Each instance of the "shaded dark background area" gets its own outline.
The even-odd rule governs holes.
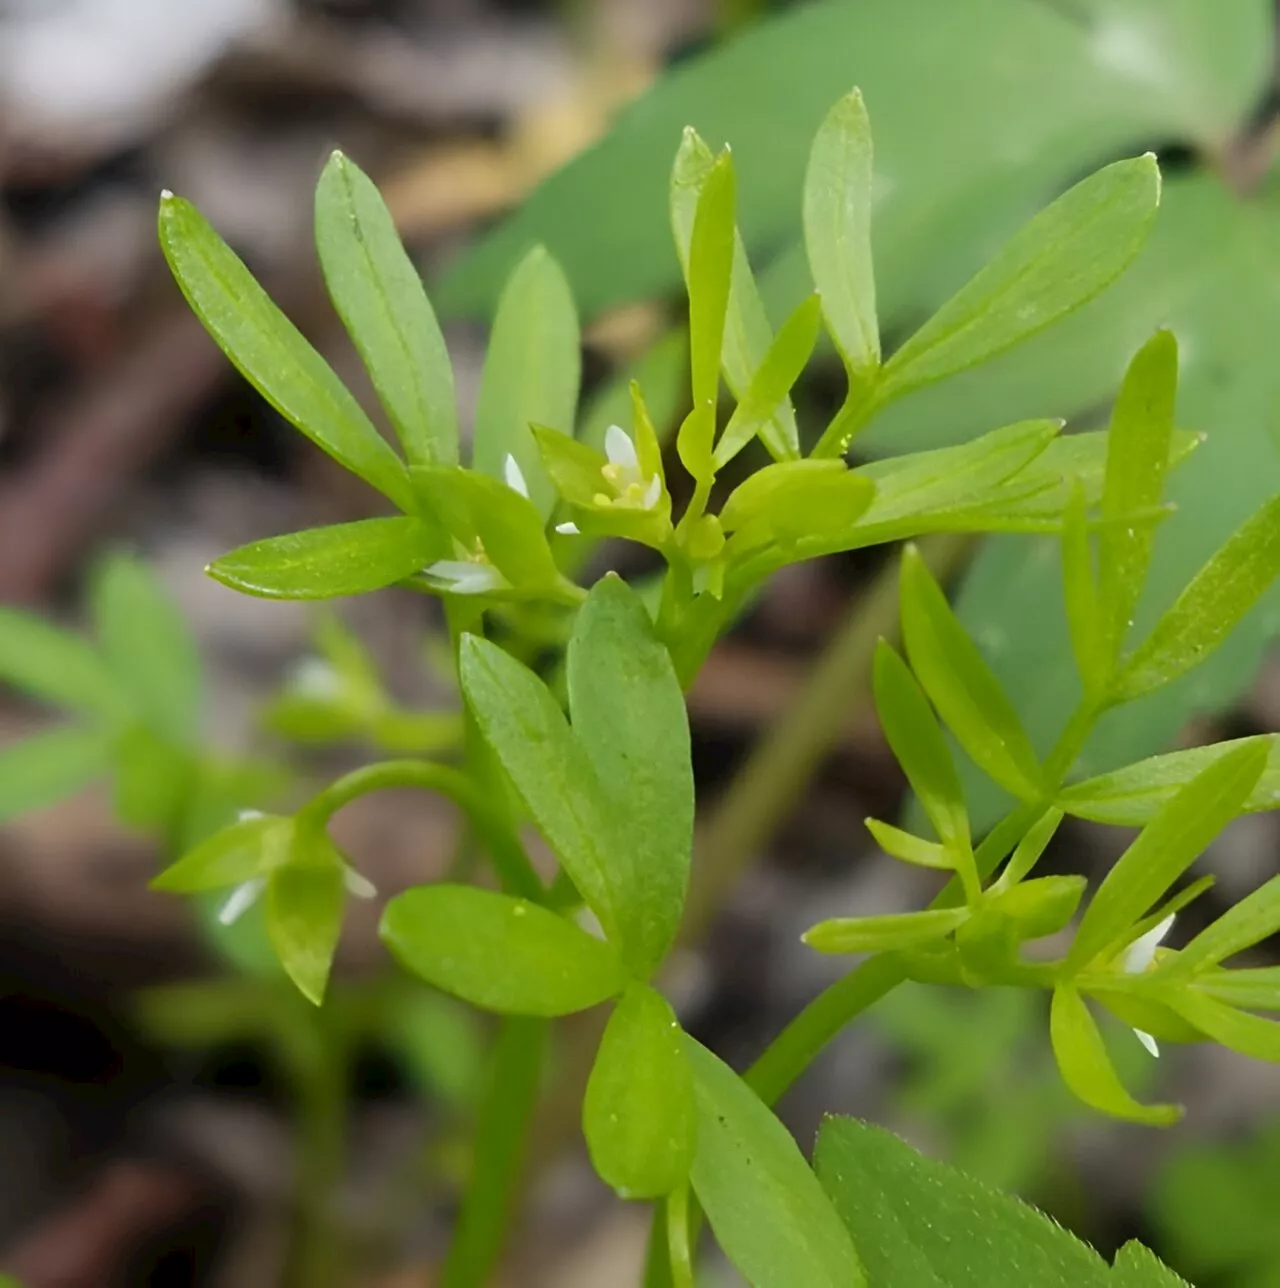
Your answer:
[[[139,0],[0,0],[0,599],[79,622],[86,570],[101,549],[122,545],[145,558],[180,606],[206,658],[210,744],[239,756],[269,745],[257,713],[311,648],[316,616],[302,605],[246,601],[202,576],[209,559],[258,536],[376,513],[374,495],[307,444],[236,377],[183,304],[154,242],[156,195],[168,187],[194,200],[343,376],[364,392],[357,361],[325,298],[310,241],[311,191],[326,154],[339,145],[375,177],[428,278],[546,173],[600,135],[616,108],[751,7],[694,0]],[[154,1284],[266,1287],[280,1283],[296,1218],[294,1088],[253,1032],[191,1047],[141,1002],[154,987],[213,977],[221,969],[188,906],[145,889],[161,858],[153,842],[115,822],[107,789],[96,789],[20,818],[0,831],[0,1264],[32,1288]],[[1280,1183],[1280,1082],[1274,1070],[1208,1047],[1172,1054],[1155,1069],[1133,1045],[1124,1069],[1139,1083],[1161,1077],[1190,1108],[1186,1126],[1162,1135],[1105,1123],[1074,1106],[1055,1079],[1039,999],[1017,995],[956,996],[907,990],[836,1043],[785,1106],[803,1141],[826,1110],[864,1114],[1031,1197],[1106,1250],[1135,1233],[1180,1265],[1169,1216],[1217,1189],[1224,1222]],[[703,945],[677,961],[670,991],[689,1027],[735,1062],[747,1059],[841,967],[804,950],[799,932],[834,911],[918,907],[929,886],[876,852],[860,820],[895,811],[903,785],[871,717],[852,713],[844,736],[781,831],[731,896]],[[329,1210],[354,1249],[350,1282],[384,1288],[430,1284],[464,1173],[459,1122],[439,1053],[414,1053],[410,1017],[355,1040],[343,1071],[347,1150]],[[690,697],[700,793],[713,800],[758,734],[788,709],[812,660],[877,566],[851,557],[787,570],[715,654]],[[646,1234],[645,1211],[616,1204],[592,1178],[577,1134],[549,1112],[504,1284],[567,1287],[633,1283]],[[434,800],[393,794],[344,812],[341,838],[385,895],[445,870],[454,819]],[[442,696],[423,659],[422,635],[435,629],[432,604],[393,591],[339,606],[404,701],[430,705]],[[1241,820],[1214,847],[1219,906],[1248,892],[1276,868],[1277,822],[1268,814]],[[603,317],[587,331],[587,379],[596,381],[660,331],[664,311],[640,306]],[[338,965],[358,1008],[388,974],[372,908],[351,914]],[[1100,872],[1121,848],[1116,833],[1073,823],[1050,857],[1051,870]],[[1280,672],[1269,666],[1241,709],[1196,738],[1280,728]],[[485,331],[471,322],[447,326],[465,422],[475,398]],[[0,744],[37,729],[48,714],[8,693],[0,701]],[[359,748],[302,756],[302,772],[319,783],[359,759]],[[833,395],[818,379],[802,394],[816,415]],[[432,1021],[422,1040],[447,1047],[450,1032]],[[1222,1278],[1245,1288],[1280,1282],[1274,1278]]]

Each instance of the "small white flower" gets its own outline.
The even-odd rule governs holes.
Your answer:
[[[378,892],[374,884],[363,875],[353,868],[347,867],[344,873],[346,889],[353,896],[360,899],[367,900],[375,898]]]
[[[555,525],[555,531],[563,535],[580,535],[580,528],[573,521],[567,521]]]
[[[250,808],[238,810],[237,817],[237,822],[244,822],[265,817],[264,811]]]
[[[340,696],[342,689],[342,682],[336,671],[327,661],[317,657],[308,657],[301,660],[293,670],[290,677],[290,687],[296,694],[319,700],[333,700]]]
[[[234,888],[219,912],[218,921],[224,926],[231,926],[253,906],[261,895],[266,885],[266,877],[256,876],[242,883]]]
[[[1130,944],[1125,951],[1122,966],[1126,974],[1141,974],[1146,972],[1154,962],[1156,950],[1174,923],[1174,915],[1170,914],[1149,931]],[[1144,1047],[1154,1056],[1159,1057],[1159,1047],[1153,1036],[1135,1028],[1135,1034]]]
[[[507,486],[525,498],[529,499],[529,493],[527,483],[518,463],[512,454],[507,454],[504,463],[504,478]]]
[[[629,508],[652,509],[657,503],[662,493],[662,481],[656,473],[647,481],[641,469],[635,445],[632,439],[620,426],[612,425],[605,432],[604,445],[608,463],[602,467],[602,474],[615,490],[616,501],[602,495],[596,501],[608,504],[618,504]]]
[[[423,574],[434,581],[440,589],[461,595],[479,595],[506,588],[509,584],[499,571],[490,563],[476,560],[439,560],[423,569]]]

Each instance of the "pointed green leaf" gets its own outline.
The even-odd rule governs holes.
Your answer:
[[[1091,696],[1099,695],[1110,673],[1110,663],[1104,657],[1103,621],[1087,526],[1085,491],[1077,477],[1073,481],[1067,505],[1062,516],[1061,552],[1064,600],[1072,648],[1084,691]]]
[[[634,985],[623,994],[607,1025],[589,1078],[583,1104],[583,1130],[595,1170],[623,1199],[651,1199],[666,1196],[686,1181],[694,1156],[696,1121],[693,1082],[678,1021],[666,999],[646,985]]]
[[[942,592],[913,546],[903,556],[901,583],[903,636],[912,669],[947,726],[977,765],[1015,796],[1033,800],[1039,793],[1040,768],[1017,714],[985,660],[954,615]]]
[[[1147,575],[1154,529],[1148,524],[1127,522],[1127,516],[1150,509],[1160,504],[1171,443],[1177,386],[1177,343],[1171,331],[1160,330],[1139,350],[1130,364],[1116,400],[1109,427],[1107,461],[1098,545],[1098,580],[1103,639],[1100,646],[1109,669],[1121,648]]]
[[[1084,1000],[1074,986],[1060,985],[1053,992],[1050,1030],[1053,1050],[1063,1078],[1070,1090],[1083,1102],[1102,1112],[1121,1119],[1159,1126],[1170,1125],[1181,1117],[1182,1109],[1175,1105],[1143,1105],[1133,1099],[1121,1082],[1103,1042],[1102,1036]]]
[[[1147,826],[1109,872],[1087,908],[1065,962],[1066,971],[1078,971],[1116,944],[1198,857],[1218,833],[1239,813],[1266,763],[1266,746],[1248,743],[1214,762],[1181,789]]]
[[[864,1288],[868,1282],[850,1237],[789,1132],[756,1095],[729,1067],[693,1039],[686,1038],[686,1053],[693,1070],[698,1113],[697,1144],[692,1173],[693,1188],[727,1257],[754,1288]]]
[[[1271,585],[1280,571],[1280,494],[1255,513],[1200,570],[1121,669],[1113,684],[1114,701],[1127,701],[1160,687],[1200,663],[1220,644]]]
[[[940,845],[873,818],[867,818],[863,822],[880,847],[889,855],[914,865],[943,870],[952,870],[955,865],[955,857]]]
[[[1209,970],[1197,978],[1197,987],[1206,994],[1236,1007],[1251,1010],[1280,1011],[1280,966],[1247,969]]]
[[[532,818],[586,902],[590,905],[611,939],[617,934],[618,921],[615,852],[605,801],[599,798],[591,762],[546,686],[525,667],[489,641],[466,634],[460,649],[460,675],[463,693],[483,735],[524,802]]]
[[[1251,1058],[1280,1063],[1280,1022],[1249,1014],[1206,994],[1196,987],[1169,988],[1167,999],[1169,1006],[1186,1020],[1220,1044]]]
[[[562,916],[523,899],[467,886],[439,884],[414,888],[392,899],[384,912],[380,935],[404,967],[434,986],[475,1005],[505,1014],[549,1017],[574,1013],[617,995],[626,985],[626,977],[614,949]]]
[[[659,966],[674,939],[682,915],[692,850],[694,798],[688,719],[682,691],[665,646],[657,638],[651,618],[635,592],[611,574],[596,584],[577,616],[567,655],[567,677],[573,735],[587,755],[619,848],[608,857],[616,874],[618,928],[629,967],[643,977]]]
[[[690,242],[688,261],[688,282],[692,396],[695,407],[714,405],[718,397],[721,359],[733,263],[736,184],[731,157],[726,151],[718,158],[701,186]]]
[[[330,456],[389,497],[403,511],[413,507],[404,466],[327,363],[271,301],[240,260],[189,202],[165,193],[160,205],[159,228],[161,245],[172,272],[194,312],[233,364],[276,410]]]
[[[316,243],[329,294],[362,359],[410,464],[455,464],[458,454],[458,427],[452,370],[445,342],[419,276],[400,239],[391,216],[375,185],[348,157],[334,151],[320,178],[316,194],[315,219]]]
[[[1013,1288],[1015,1280],[1019,1288],[1102,1288],[1107,1283],[1105,1262],[1076,1237],[1026,1203],[956,1169],[922,1155],[885,1129],[846,1118],[828,1118],[820,1130],[815,1158],[818,1175],[858,1247],[872,1288]]]
[[[344,869],[339,861],[327,862],[290,862],[272,872],[268,879],[266,898],[266,924],[272,946],[282,967],[304,997],[318,1006],[322,1003],[334,954],[341,931],[346,895]]]
[[[1149,1250],[1136,1240],[1131,1240],[1118,1251],[1109,1283],[1112,1288],[1191,1288],[1190,1284],[1165,1265]]]
[[[254,814],[217,831],[153,878],[150,884],[152,889],[173,893],[189,894],[222,889],[239,884],[279,866],[287,857],[292,842],[293,830],[292,820],[276,815]]]
[[[848,371],[852,386],[864,383],[880,364],[880,348],[871,242],[872,170],[872,135],[861,92],[856,89],[833,106],[816,135],[809,159],[804,191],[804,236],[808,261],[827,325]]]
[[[439,529],[423,520],[406,517],[368,519],[285,534],[244,545],[215,560],[207,569],[211,577],[240,592],[272,599],[325,599],[366,593],[406,579],[449,552]]]
[[[1050,808],[1033,824],[1018,843],[997,883],[997,887],[1006,889],[1022,881],[1038,862],[1054,835],[1063,817],[1063,812],[1056,808]]]
[[[805,943],[818,952],[835,954],[891,951],[916,946],[943,938],[965,922],[970,914],[968,908],[940,908],[917,912],[876,916],[828,919],[810,928],[802,937]]]
[[[1280,929],[1280,876],[1275,876],[1230,908],[1181,950],[1162,974],[1168,978],[1180,977],[1220,963],[1269,937]]]
[[[67,724],[43,731],[0,749],[0,822],[5,822],[25,813],[37,810],[71,795],[108,770],[112,761],[113,740],[111,732]]]
[[[197,736],[202,712],[203,683],[201,660],[193,638],[178,609],[152,572],[140,561],[118,551],[105,557],[95,568],[89,593],[95,627],[103,657],[140,717],[159,735],[181,745]]]
[[[581,371],[579,324],[572,293],[557,262],[541,247],[534,247],[514,270],[499,300],[482,374],[476,410],[473,467],[500,481],[506,477],[506,457],[513,456],[528,486],[528,496],[545,519],[556,497],[544,472],[529,428],[532,422],[571,434],[574,427]]]
[[[970,845],[968,818],[958,774],[941,729],[923,690],[897,652],[882,638],[876,648],[873,670],[874,700],[882,728],[892,750],[944,846],[958,854],[968,853]]]
[[[44,702],[94,716],[117,719],[127,707],[115,678],[88,642],[28,611],[0,605],[0,682]]]
[[[1153,153],[1111,164],[1080,182],[1029,221],[979,274],[938,310],[886,363],[878,400],[883,401],[981,363],[1035,334],[1094,297],[1115,279],[1137,255],[1153,223],[1159,202],[1161,176]]]

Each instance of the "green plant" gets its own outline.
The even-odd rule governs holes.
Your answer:
[[[153,883],[178,894],[229,890],[233,908],[258,901],[279,966],[308,1000],[322,1003],[347,899],[364,881],[328,836],[328,821],[354,798],[392,786],[443,793],[461,807],[499,887],[450,881],[411,888],[386,905],[381,936],[403,967],[438,990],[502,1017],[478,1105],[472,1174],[440,1281],[454,1288],[485,1282],[500,1252],[554,1019],[608,1003],[608,1018],[582,1099],[582,1128],[596,1170],[622,1197],[656,1204],[648,1284],[693,1285],[699,1208],[728,1256],[753,1285],[1177,1283],[1147,1252],[1131,1246],[1110,1266],[1027,1210],[915,1158],[874,1130],[839,1122],[826,1128],[815,1172],[769,1107],[845,1025],[902,982],[1047,991],[1052,1048],[1065,1082],[1084,1103],[1124,1119],[1168,1124],[1179,1108],[1137,1102],[1117,1074],[1089,1004],[1111,1009],[1145,1042],[1214,1040],[1259,1058],[1280,1059],[1276,1024],[1255,1013],[1280,1008],[1275,972],[1221,965],[1280,927],[1280,878],[1247,898],[1176,953],[1156,945],[1207,879],[1173,890],[1214,835],[1238,814],[1275,803],[1269,737],[1162,756],[1105,776],[1069,782],[1083,745],[1102,716],[1169,683],[1208,656],[1280,572],[1280,499],[1244,523],[1141,639],[1129,629],[1165,509],[1162,481],[1198,441],[1173,427],[1178,347],[1160,330],[1133,357],[1107,431],[1060,436],[1061,421],[1019,421],[964,443],[850,468],[842,455],[877,408],[1026,341],[1102,291],[1136,255],[1156,216],[1160,175],[1150,154],[1104,167],[1041,212],[914,334],[882,358],[870,248],[871,134],[856,91],[828,112],[812,148],[803,199],[807,255],[816,291],[772,331],[736,223],[735,165],[687,131],[672,173],[670,216],[688,293],[688,409],[673,437],[688,500],[674,503],[658,426],[638,385],[630,386],[631,427],[572,435],[579,374],[576,314],[563,275],[544,250],[529,251],[501,293],[468,467],[462,466],[446,355],[431,308],[372,183],[340,154],[327,165],[317,193],[317,241],[327,282],[404,452],[399,456],[194,208],[167,193],[160,208],[161,243],[183,292],[240,371],[316,444],[381,492],[400,514],[263,540],[216,560],[209,572],[234,588],[271,598],[319,599],[401,585],[442,598],[464,703],[464,739],[455,763],[400,755],[353,770],[291,810],[244,816],[191,847]],[[814,950],[868,957],[803,1010],[743,1078],[685,1033],[655,982],[683,926],[693,855],[694,789],[683,687],[769,574],[793,561],[926,535],[1049,532],[1059,540],[1081,699],[1048,755],[1037,753],[1018,712],[913,544],[900,563],[901,656],[883,639],[874,651],[873,690],[883,728],[920,802],[929,835],[874,821],[872,832],[892,857],[939,871],[942,889],[929,910],[892,916],[831,918],[806,934]],[[1065,951],[1039,943],[1069,926],[1086,892],[1084,877],[1031,875],[1066,813],[1143,825],[1143,831],[1094,892]],[[789,396],[824,326],[843,361],[849,394],[806,456]],[[642,594],[610,574],[585,590],[572,578],[584,543],[608,536],[652,547],[665,570]],[[985,837],[972,823],[952,746],[1016,802]],[[727,490],[720,472],[757,437],[773,460]],[[535,869],[519,838],[530,821],[559,862],[553,878]],[[308,1286],[338,1274],[329,1246],[304,1256]],[[734,403],[721,424],[721,380]]]

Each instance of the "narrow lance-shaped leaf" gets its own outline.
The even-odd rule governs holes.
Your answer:
[[[1033,799],[1039,794],[1040,768],[1014,708],[989,667],[947,603],[944,595],[914,547],[908,547],[903,557],[901,585],[903,635],[911,667],[938,712],[969,755],[995,781],[1020,798]]]
[[[720,366],[733,263],[736,184],[731,155],[726,151],[718,158],[702,186],[695,215],[688,258],[688,284],[692,396],[696,408],[714,404],[718,395]]]
[[[419,276],[400,239],[391,215],[376,187],[362,170],[340,152],[333,153],[320,178],[316,194],[315,221],[317,249],[331,299],[360,354],[410,464],[455,464],[458,453],[458,426],[451,364],[444,340]]]
[[[398,516],[363,520],[286,534],[247,544],[215,560],[207,569],[211,577],[243,593],[274,599],[325,599],[369,592],[402,581],[448,553],[441,530],[421,519]]]
[[[568,649],[567,676],[573,735],[587,754],[616,840],[608,858],[619,897],[616,908],[624,955],[632,969],[643,977],[658,967],[674,939],[683,908],[692,847],[694,795],[687,711],[668,651],[658,639],[645,605],[625,583],[611,574],[596,584],[579,613]]]
[[[882,402],[975,365],[1032,336],[1097,295],[1136,257],[1153,223],[1159,202],[1160,176],[1155,157],[1149,153],[1139,158],[1115,162],[1074,186],[1025,225],[978,275],[937,311],[887,362],[878,398]]]
[[[908,913],[864,917],[834,918],[819,923],[808,930],[802,937],[805,943],[818,952],[835,954],[891,951],[915,946],[943,938],[965,922],[970,914],[968,908],[941,908]]]
[[[112,757],[112,733],[103,730],[69,725],[43,731],[0,749],[0,822],[5,822],[21,814],[36,810],[69,796],[108,770]]]
[[[1148,340],[1131,361],[1114,406],[1107,436],[1107,461],[1102,502],[1102,521],[1098,541],[1098,574],[1104,662],[1109,669],[1121,647],[1146,578],[1154,532],[1153,525],[1128,518],[1160,504],[1172,437],[1177,383],[1177,344],[1172,332],[1163,329]]]
[[[326,362],[268,297],[241,261],[190,203],[166,193],[161,202],[159,224],[161,245],[174,276],[192,308],[222,350],[241,373],[280,414],[337,461],[389,497],[401,510],[412,510],[412,499],[404,466]]]
[[[816,135],[809,160],[804,192],[804,236],[808,261],[827,325],[854,387],[865,382],[880,364],[880,346],[871,245],[872,135],[861,92],[856,89],[833,106]]]
[[[1266,759],[1266,745],[1247,744],[1211,764],[1172,798],[1110,870],[1086,911],[1064,964],[1067,972],[1082,970],[1097,956],[1116,944],[1169,888],[1241,808],[1256,783]]]
[[[1169,990],[1168,1005],[1196,1028],[1223,1046],[1254,1059],[1280,1063],[1280,1022],[1248,1013],[1227,1004],[1194,987]]]
[[[572,293],[559,265],[542,247],[534,247],[514,270],[501,296],[490,337],[477,400],[473,457],[474,466],[495,479],[504,480],[508,455],[514,458],[527,485],[529,497],[545,519],[554,504],[555,492],[544,472],[530,429],[531,422],[572,434],[579,390],[581,362],[579,324]]]
[[[9,685],[36,699],[90,715],[118,719],[127,708],[118,683],[93,647],[86,641],[32,613],[12,607],[0,606],[0,684]]]
[[[392,899],[384,912],[380,933],[385,943],[408,970],[440,989],[480,1007],[506,1014],[550,1017],[569,1014],[591,1007],[622,991],[627,979],[614,950],[564,917],[523,899],[469,886],[440,884],[416,887]]]
[[[1170,682],[1205,659],[1216,648],[1272,584],[1280,570],[1280,494],[1255,513],[1200,570],[1121,669],[1114,682],[1112,697],[1117,702],[1128,701]]]
[[[1275,876],[1229,909],[1181,950],[1161,973],[1168,978],[1185,976],[1215,965],[1268,938],[1280,928],[1280,876]]]
[[[1062,518],[1061,553],[1065,606],[1072,647],[1084,692],[1092,697],[1098,695],[1105,684],[1110,665],[1103,657],[1103,623],[1088,534],[1085,494],[1079,479],[1075,479]]]
[[[671,1007],[661,995],[645,985],[634,985],[623,994],[606,1028],[587,1085],[583,1105],[583,1130],[596,1172],[625,1199],[649,1199],[663,1197],[685,1182],[694,1157],[696,1117],[692,1074],[684,1050],[684,1037]]]
[[[1060,985],[1053,992],[1050,1031],[1054,1054],[1065,1083],[1079,1099],[1099,1111],[1121,1119],[1158,1126],[1169,1125],[1181,1118],[1182,1110],[1176,1105],[1144,1105],[1135,1100],[1124,1087],[1112,1063],[1096,1023],[1080,993],[1072,986]]]

